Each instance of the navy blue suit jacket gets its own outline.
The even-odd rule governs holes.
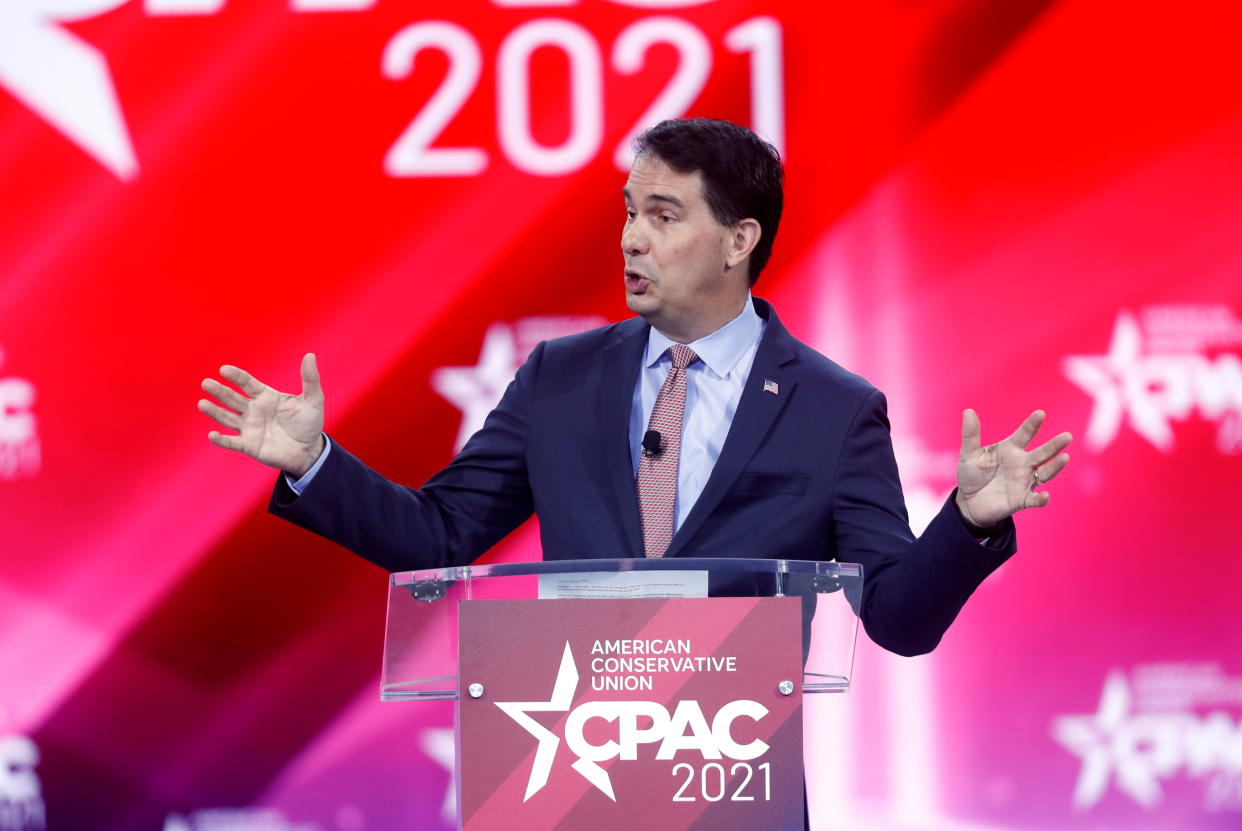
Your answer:
[[[753,301],[767,325],[721,455],[703,491],[667,550],[667,557],[750,557],[840,561],[862,563],[865,580],[860,612],[870,637],[884,647],[904,655],[933,649],[974,588],[1016,550],[1011,521],[998,543],[985,547],[970,536],[950,500],[917,541],[910,532],[889,433],[885,400],[879,391],[792,337],[765,301]],[[269,508],[275,513],[335,541],[392,572],[470,563],[535,512],[539,513],[544,559],[624,558],[644,556],[628,431],[632,397],[649,332],[646,322],[636,319],[539,344],[517,373],[502,400],[452,463],[416,490],[387,481],[336,444],[311,485],[297,497],[280,476]],[[779,394],[763,390],[765,379],[777,382]]]

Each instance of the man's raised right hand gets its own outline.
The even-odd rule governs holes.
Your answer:
[[[301,363],[302,393],[296,396],[278,391],[260,382],[247,372],[235,366],[225,365],[220,368],[220,375],[237,386],[241,393],[213,378],[203,379],[202,389],[221,403],[200,398],[197,408],[225,428],[237,431],[237,435],[228,435],[212,430],[207,437],[217,446],[241,452],[265,464],[282,470],[298,479],[312,467],[324,450],[324,399],[315,357],[308,352]]]

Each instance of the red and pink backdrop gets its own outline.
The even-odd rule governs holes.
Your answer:
[[[807,755],[816,828],[1237,828],[1242,822],[1242,545],[1237,537],[1242,454],[1242,7],[1232,0],[1167,4],[1074,0],[770,3],[736,0],[468,0],[455,4],[360,0],[7,0],[0,20],[0,829],[447,829],[453,742],[448,708],[377,701],[386,580],[376,568],[263,512],[271,474],[206,442],[197,382],[228,361],[291,390],[303,351],[319,354],[333,435],[390,477],[417,484],[446,462],[537,340],[625,317],[619,253],[625,139],[638,124],[683,113],[729,118],[757,128],[787,155],[787,209],[774,257],[757,288],[796,334],[886,390],[912,518],[923,522],[951,487],[961,408],[976,407],[993,441],[1037,406],[1077,439],[1049,509],[1019,517],[1020,554],[986,582],[933,656],[903,660],[862,645],[852,695],[808,701]],[[537,531],[528,524],[490,557],[538,558]]]

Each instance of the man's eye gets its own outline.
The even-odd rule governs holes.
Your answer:
[[[627,221],[633,221],[636,216],[636,212],[633,210],[627,210],[626,213]]]
[[[663,214],[659,216],[659,221],[666,224],[670,223],[675,221],[675,217],[667,214]]]

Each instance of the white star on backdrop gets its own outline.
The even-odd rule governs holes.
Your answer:
[[[99,50],[60,27],[59,23],[90,18],[118,8],[129,0],[5,0],[0,5],[0,85],[118,177],[126,181],[137,175],[139,167],[106,59]]]
[[[1180,356],[1142,356],[1142,332],[1133,314],[1121,310],[1115,323],[1107,354],[1096,356],[1067,356],[1062,364],[1065,375],[1094,399],[1094,405],[1086,432],[1086,442],[1094,449],[1102,449],[1114,440],[1126,415],[1132,428],[1158,449],[1168,453],[1175,443],[1168,417],[1186,417],[1192,402],[1188,388],[1185,395],[1155,395],[1150,386],[1154,382],[1165,388],[1181,388],[1183,379],[1171,362],[1181,362]],[[1170,403],[1177,404],[1173,413],[1164,411]],[[1178,404],[1183,398],[1185,406]]]
[[[504,323],[493,323],[487,329],[477,365],[472,367],[447,367],[436,370],[431,377],[431,385],[436,392],[462,410],[463,416],[453,451],[459,451],[473,433],[482,427],[487,415],[495,408],[516,371],[518,360],[512,327]]]
[[[1064,716],[1054,719],[1052,737],[1082,760],[1082,766],[1073,797],[1073,805],[1078,810],[1085,810],[1099,802],[1108,786],[1111,775],[1115,774],[1118,788],[1149,809],[1158,804],[1162,795],[1156,763],[1162,755],[1157,752],[1142,752],[1139,731],[1133,729],[1130,711],[1131,695],[1125,676],[1118,670],[1108,676],[1103,688],[1097,712],[1090,715]]]

